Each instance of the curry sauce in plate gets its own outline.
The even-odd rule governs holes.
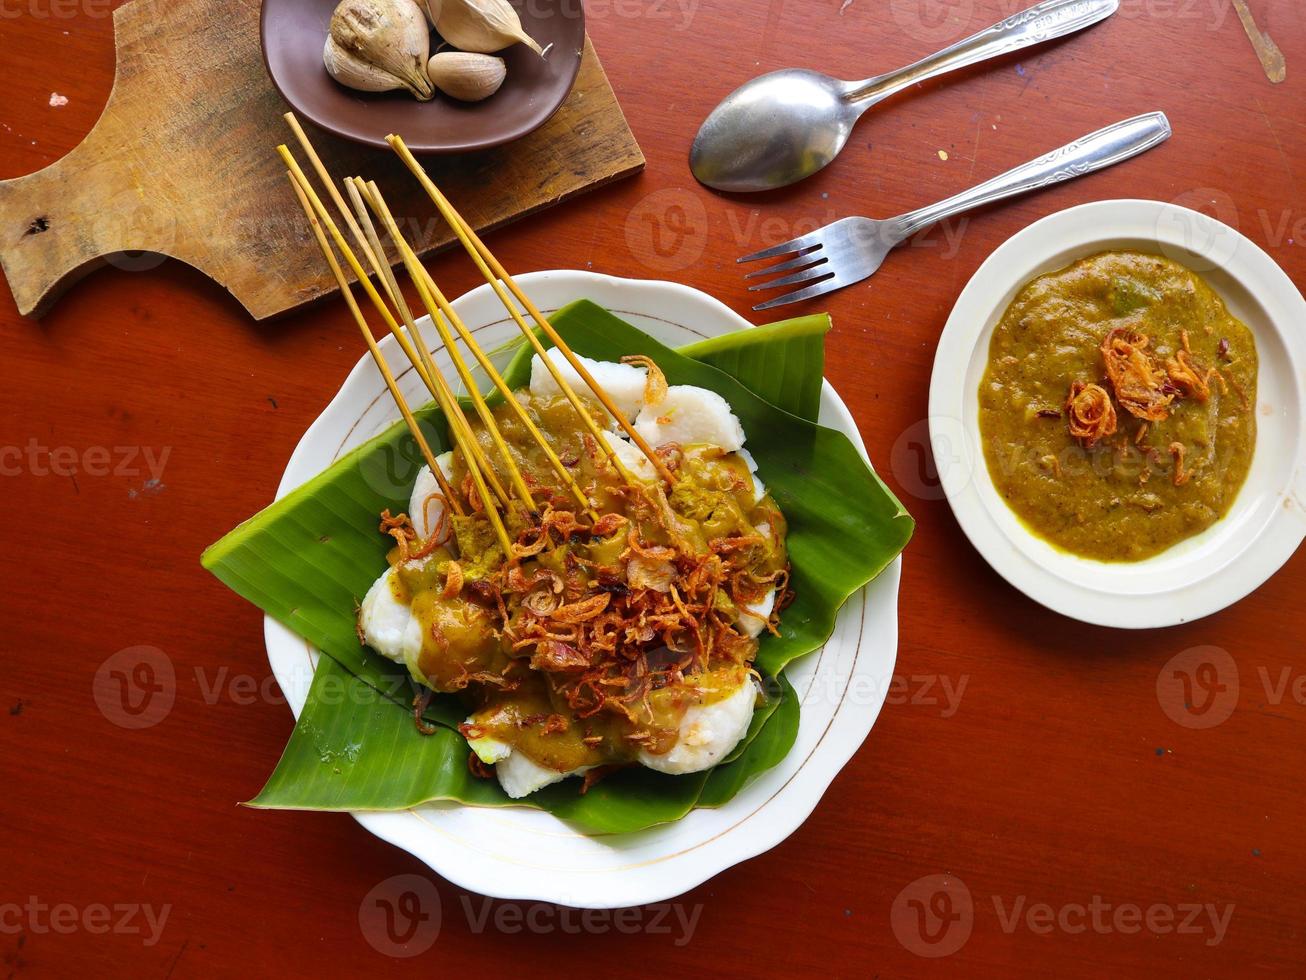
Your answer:
[[[979,395],[979,428],[986,464],[996,489],[1022,522],[1041,538],[1066,551],[1099,561],[1137,561],[1149,558],[1210,527],[1227,513],[1249,472],[1256,441],[1257,350],[1250,329],[1230,314],[1220,297],[1197,274],[1164,257],[1134,252],[1110,252],[1092,256],[1032,281],[1021,290],[994,329]]]

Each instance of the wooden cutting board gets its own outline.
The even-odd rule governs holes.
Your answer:
[[[197,268],[227,288],[256,319],[279,313],[335,290],[288,184],[274,147],[294,141],[281,116],[288,108],[268,78],[260,54],[258,0],[137,0],[115,10],[116,78],[105,111],[85,140],[65,157],[36,174],[0,182],[0,260],[21,314],[40,316],[70,284],[104,263],[130,266],[141,261],[121,254],[140,250],[172,256]],[[480,229],[490,229],[642,169],[645,161],[588,39],[579,75],[568,101],[542,129],[510,145],[475,154],[425,159],[428,170],[471,223]],[[408,234],[425,252],[449,244],[450,236],[416,183],[391,153],[346,142],[310,128],[315,145],[336,178],[356,173],[377,179]]]

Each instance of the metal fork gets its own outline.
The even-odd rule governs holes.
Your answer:
[[[1162,111],[1134,117],[1096,132],[942,202],[884,221],[855,216],[841,219],[798,238],[739,258],[740,264],[799,252],[796,257],[745,275],[745,280],[794,270],[789,276],[749,286],[750,291],[809,284],[800,289],[752,307],[756,312],[813,298],[867,279],[876,272],[890,251],[930,224],[989,203],[1071,179],[1123,162],[1164,142],[1173,133],[1169,121]]]

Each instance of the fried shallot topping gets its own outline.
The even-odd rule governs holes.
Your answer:
[[[1074,381],[1065,405],[1070,433],[1087,448],[1093,447],[1097,442],[1114,434],[1117,429],[1117,415],[1107,391],[1099,385]]]
[[[1169,415],[1169,407],[1178,392],[1147,350],[1150,342],[1146,336],[1125,328],[1114,328],[1108,333],[1101,346],[1107,377],[1121,406],[1136,417],[1148,421],[1164,421]]]
[[[1180,350],[1174,358],[1166,359],[1166,370],[1172,384],[1178,388],[1183,396],[1204,403],[1210,395],[1209,381],[1214,372],[1214,368],[1203,373],[1188,351]]]
[[[788,596],[785,571],[766,573],[758,569],[769,543],[761,536],[728,535],[696,546],[683,536],[680,520],[659,484],[626,487],[626,514],[622,520],[599,519],[593,527],[574,532],[569,521],[543,515],[540,526],[522,533],[532,540],[491,576],[505,614],[504,638],[516,658],[547,677],[549,687],[577,720],[603,713],[620,715],[633,722],[648,715],[651,692],[704,671],[728,665],[751,665],[758,642],[739,631],[736,608],[760,602],[773,587],[778,591],[777,609]],[[567,546],[569,537],[580,533],[596,544],[605,530],[615,560],[600,565]],[[524,551],[563,570],[559,573],[539,568],[529,575],[523,570]]]
[[[656,454],[668,469],[685,477],[669,490],[663,483],[620,480],[589,432],[571,432],[558,447],[559,459],[573,459],[578,489],[591,506],[576,511],[571,496],[529,474],[536,510],[507,516],[508,552],[474,534],[486,524],[473,487],[458,473],[449,507],[464,512],[448,520],[454,532],[449,548],[419,541],[407,516],[382,515],[381,531],[395,540],[391,563],[431,554],[431,561],[412,572],[434,596],[423,652],[452,665],[440,679],[442,692],[464,691],[477,711],[506,710],[499,724],[528,728],[573,752],[576,744],[625,764],[637,750],[665,751],[675,712],[691,699],[751,669],[759,648],[754,608],[770,606],[764,628],[777,636],[780,613],[791,601],[783,516],[771,504],[755,502],[746,467],[722,451],[667,443]],[[666,380],[651,360],[627,358],[647,370],[648,394],[665,396]],[[487,735],[491,729],[469,724],[459,727],[468,740]],[[612,769],[600,764],[586,778],[589,787]],[[514,716],[506,709],[525,704],[548,708]],[[423,727],[424,701],[414,704],[414,720]],[[487,770],[476,761],[468,761],[477,776]]]
[[[645,394],[645,402],[650,405],[657,405],[666,397],[668,386],[665,376],[659,367],[651,358],[641,355],[629,355],[622,358],[622,363],[646,369]]]
[[[1173,442],[1169,447],[1169,451],[1174,458],[1174,473],[1173,482],[1175,486],[1180,486],[1188,482],[1191,476],[1191,471],[1186,470],[1184,464],[1186,450],[1183,444],[1179,442]]]

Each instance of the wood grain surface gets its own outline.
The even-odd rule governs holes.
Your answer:
[[[929,231],[890,258],[874,280],[830,297],[829,377],[856,415],[874,462],[920,522],[905,559],[896,685],[874,730],[800,830],[770,853],[724,873],[665,909],[595,917],[468,896],[342,816],[241,810],[274,765],[293,722],[269,679],[259,614],[200,571],[200,549],[269,501],[290,451],[362,352],[342,304],[332,299],[275,322],[255,323],[222,289],[179,262],[102,270],[84,281],[37,324],[0,294],[4,650],[0,710],[0,948],[6,976],[413,975],[767,976],[1236,976],[1304,972],[1306,846],[1301,817],[1306,781],[1306,562],[1300,554],[1250,598],[1208,620],[1161,632],[1125,633],[1079,625],[1036,606],[995,575],[962,536],[926,462],[926,394],[936,339],[961,288],[991,250],[1036,219],[1089,200],[1139,196],[1189,204],[1236,225],[1306,283],[1306,15],[1299,0],[1247,0],[1247,13],[1285,56],[1286,82],[1271,84],[1232,4],[1217,0],[1123,0],[1120,14],[1089,33],[915,89],[873,111],[837,164],[803,186],[757,198],[722,198],[696,186],[685,155],[699,120],[740,80],[764,70],[800,63],[855,78],[902,65],[1012,11],[1009,0],[591,0],[589,30],[649,163],[646,173],[499,231],[488,240],[511,270],[574,268],[687,282],[746,312],[750,303],[733,258],[850,212],[886,216],[935,200],[1114,120],[1160,107],[1174,122],[1174,139],[1142,159]],[[0,177],[47,166],[82,140],[107,100],[113,73],[112,21],[91,0],[4,0],[0,12]],[[399,874],[426,878],[424,938],[439,900],[438,936],[411,962],[385,955],[358,915]],[[169,710],[147,728],[127,728],[102,679],[144,658],[172,668]],[[463,257],[444,254],[431,267],[451,295],[477,284]],[[1196,681],[1194,712],[1172,701],[1177,669]]]
[[[281,116],[289,108],[273,86],[260,55],[259,4],[250,0],[139,0],[114,11],[117,75],[101,119],[69,154],[37,172],[0,182],[0,263],[20,311],[40,315],[76,280],[104,264],[137,268],[153,260],[122,253],[145,250],[183,260],[224,286],[256,319],[271,316],[335,290],[337,285],[316,251],[274,148],[279,142],[296,143]],[[591,45],[587,41],[577,82],[558,113],[539,129],[508,147],[424,161],[444,190],[463,202],[466,218],[481,228],[491,229],[637,171],[645,163]],[[309,133],[330,171],[342,178],[365,168],[377,180],[421,253],[447,245],[453,238],[399,160],[312,129]]]

